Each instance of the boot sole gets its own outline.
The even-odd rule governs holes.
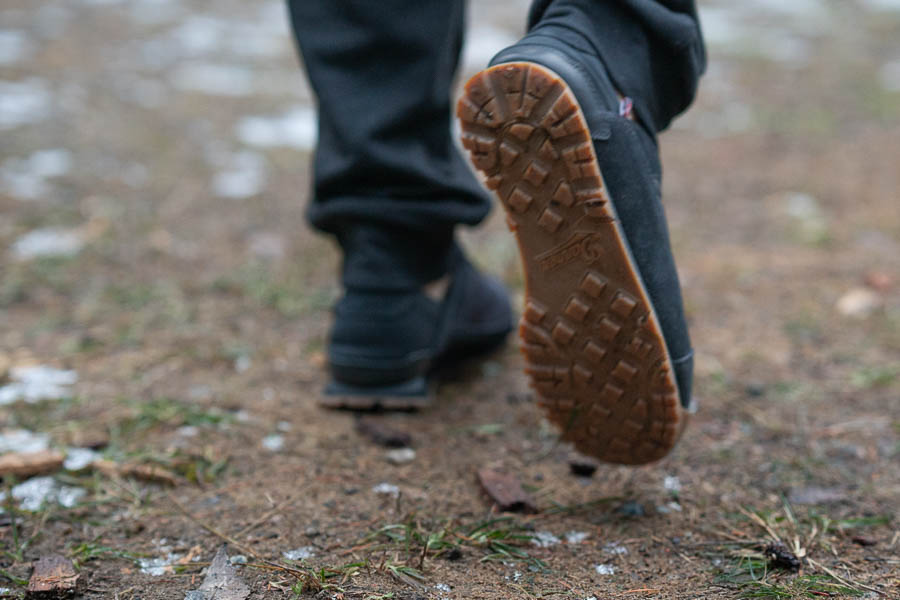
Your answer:
[[[419,376],[402,383],[378,386],[360,386],[334,381],[328,384],[318,399],[318,404],[326,408],[356,411],[372,411],[376,410],[397,411],[407,411],[424,410],[434,404],[434,388],[424,376]]]
[[[610,463],[643,464],[661,459],[675,446],[688,418],[680,402],[671,360],[655,313],[631,254],[602,178],[586,119],[570,87],[554,72],[536,63],[522,62],[496,65],[470,78],[457,107],[462,142],[474,167],[485,176],[484,186],[494,192],[507,211],[507,224],[516,237],[526,277],[526,302],[519,329],[527,372],[547,417],[579,451]]]

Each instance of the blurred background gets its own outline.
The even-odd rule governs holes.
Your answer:
[[[318,411],[312,402],[321,385],[329,307],[336,298],[338,257],[329,241],[311,232],[302,220],[316,135],[315,104],[294,50],[283,2],[267,0],[3,0],[0,20],[0,452],[52,448],[87,461],[45,476],[35,504],[18,506],[25,535],[44,531],[26,553],[11,554],[9,522],[0,517],[1,568],[20,579],[39,549],[74,554],[91,539],[159,562],[159,574],[99,555],[85,569],[99,590],[121,589],[161,574],[197,544],[211,557],[215,538],[178,516],[155,481],[123,485],[84,466],[94,459],[155,464],[177,476],[179,499],[269,557],[301,545],[325,562],[366,522],[399,517],[405,511],[373,490],[377,483],[397,484],[422,511],[451,518],[486,510],[471,470],[491,460],[522,475],[544,504],[588,503],[605,496],[619,498],[594,511],[539,526],[592,532],[579,553],[537,547],[543,558],[570,575],[574,595],[634,587],[663,573],[686,594],[746,589],[724,577],[735,559],[724,550],[714,558],[683,549],[692,560],[670,573],[672,553],[651,547],[642,559],[602,549],[607,541],[692,534],[711,543],[708,523],[761,536],[736,508],[778,512],[785,497],[834,522],[865,523],[879,561],[867,561],[843,530],[830,543],[848,554],[827,564],[866,586],[896,592],[897,508],[900,498],[900,5],[897,0],[703,0],[699,4],[711,61],[695,106],[661,137],[665,200],[695,342],[700,413],[678,451],[663,463],[633,471],[605,467],[590,486],[567,472],[566,456],[531,405],[515,342],[460,383],[442,388],[440,406],[425,415],[391,417],[390,424],[412,432],[418,455],[409,465],[384,461],[381,450],[357,438],[350,415]],[[466,79],[523,32],[527,1],[472,2],[460,79]],[[485,227],[463,234],[474,260],[505,279],[521,302],[522,282],[514,245],[497,210]],[[449,582],[460,597],[509,583],[522,566],[479,566],[477,553],[465,559],[479,576],[471,580],[457,567],[434,567],[429,580]],[[375,571],[365,589],[390,589],[397,582]],[[282,507],[275,520],[244,531],[249,522],[272,512],[273,500]],[[160,589],[188,589],[184,578],[157,579]],[[643,508],[622,521],[623,501]],[[269,574],[258,572],[254,590],[272,584]],[[612,560],[619,574],[602,575],[599,566]],[[4,498],[34,498],[7,486]],[[50,506],[54,517],[43,522],[36,511]],[[531,573],[531,592],[540,588],[542,575]]]

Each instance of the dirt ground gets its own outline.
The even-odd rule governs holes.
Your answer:
[[[637,469],[601,466],[590,476],[572,474],[570,452],[543,421],[525,381],[516,342],[439,388],[437,406],[417,414],[369,414],[367,424],[407,434],[414,453],[391,451],[360,432],[355,415],[317,409],[330,304],[338,295],[334,246],[305,227],[303,216],[313,138],[313,103],[289,39],[282,5],[274,0],[3,0],[0,20],[0,453],[49,447],[69,454],[67,466],[42,477],[2,481],[0,522],[0,597],[22,598],[33,560],[52,552],[71,558],[80,572],[80,598],[181,598],[201,585],[204,570],[224,541],[255,598],[569,598],[900,597],[900,4],[889,0],[701,2],[712,62],[696,106],[660,139],[666,173],[664,193],[697,353],[696,391],[701,407],[679,447],[662,462]],[[522,28],[525,1],[474,5],[462,76],[469,74]],[[497,213],[482,228],[463,234],[471,254],[483,267],[504,277],[520,303],[523,282],[511,238]],[[479,489],[475,471],[488,465],[516,477],[538,504],[534,514],[500,513]],[[777,539],[800,561],[797,573],[765,551]],[[22,371],[35,364],[63,371]]]

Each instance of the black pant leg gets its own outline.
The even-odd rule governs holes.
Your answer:
[[[314,197],[307,213],[313,226],[337,234],[358,223],[398,227],[415,232],[445,230],[459,223],[475,224],[485,217],[490,203],[451,141],[451,88],[458,62],[464,27],[465,0],[289,0],[291,19],[298,46],[319,105],[319,137],[314,164]]]
[[[593,43],[604,62],[612,80],[622,94],[633,98],[638,116],[647,126],[656,131],[664,130],[675,117],[687,108],[695,96],[699,79],[706,67],[706,54],[694,0],[534,0],[529,15],[529,30],[551,22],[576,29]]]

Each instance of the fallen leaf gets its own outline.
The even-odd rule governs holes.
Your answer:
[[[894,283],[893,277],[887,273],[879,271],[871,271],[865,275],[865,284],[876,291],[883,293],[889,291],[892,287]]]
[[[79,577],[75,570],[72,562],[67,558],[54,554],[50,554],[41,557],[34,562],[34,568],[26,590],[26,599],[53,599],[70,597],[74,595]]]
[[[873,546],[877,545],[878,541],[872,538],[856,535],[851,538],[852,542],[858,545],[866,547]]]
[[[537,512],[537,508],[533,499],[522,487],[521,483],[514,476],[488,468],[481,468],[477,473],[478,480],[484,490],[502,511],[515,512]]]
[[[27,477],[54,472],[61,468],[65,458],[62,453],[49,450],[40,450],[42,451],[18,453],[20,452],[8,453],[0,456],[0,478],[12,475],[18,477]]]
[[[111,461],[103,459],[99,459],[92,462],[91,467],[108,476],[129,477],[152,483],[158,483],[166,485],[175,486],[181,481],[176,475],[161,467],[155,465],[137,464],[121,464]]]

